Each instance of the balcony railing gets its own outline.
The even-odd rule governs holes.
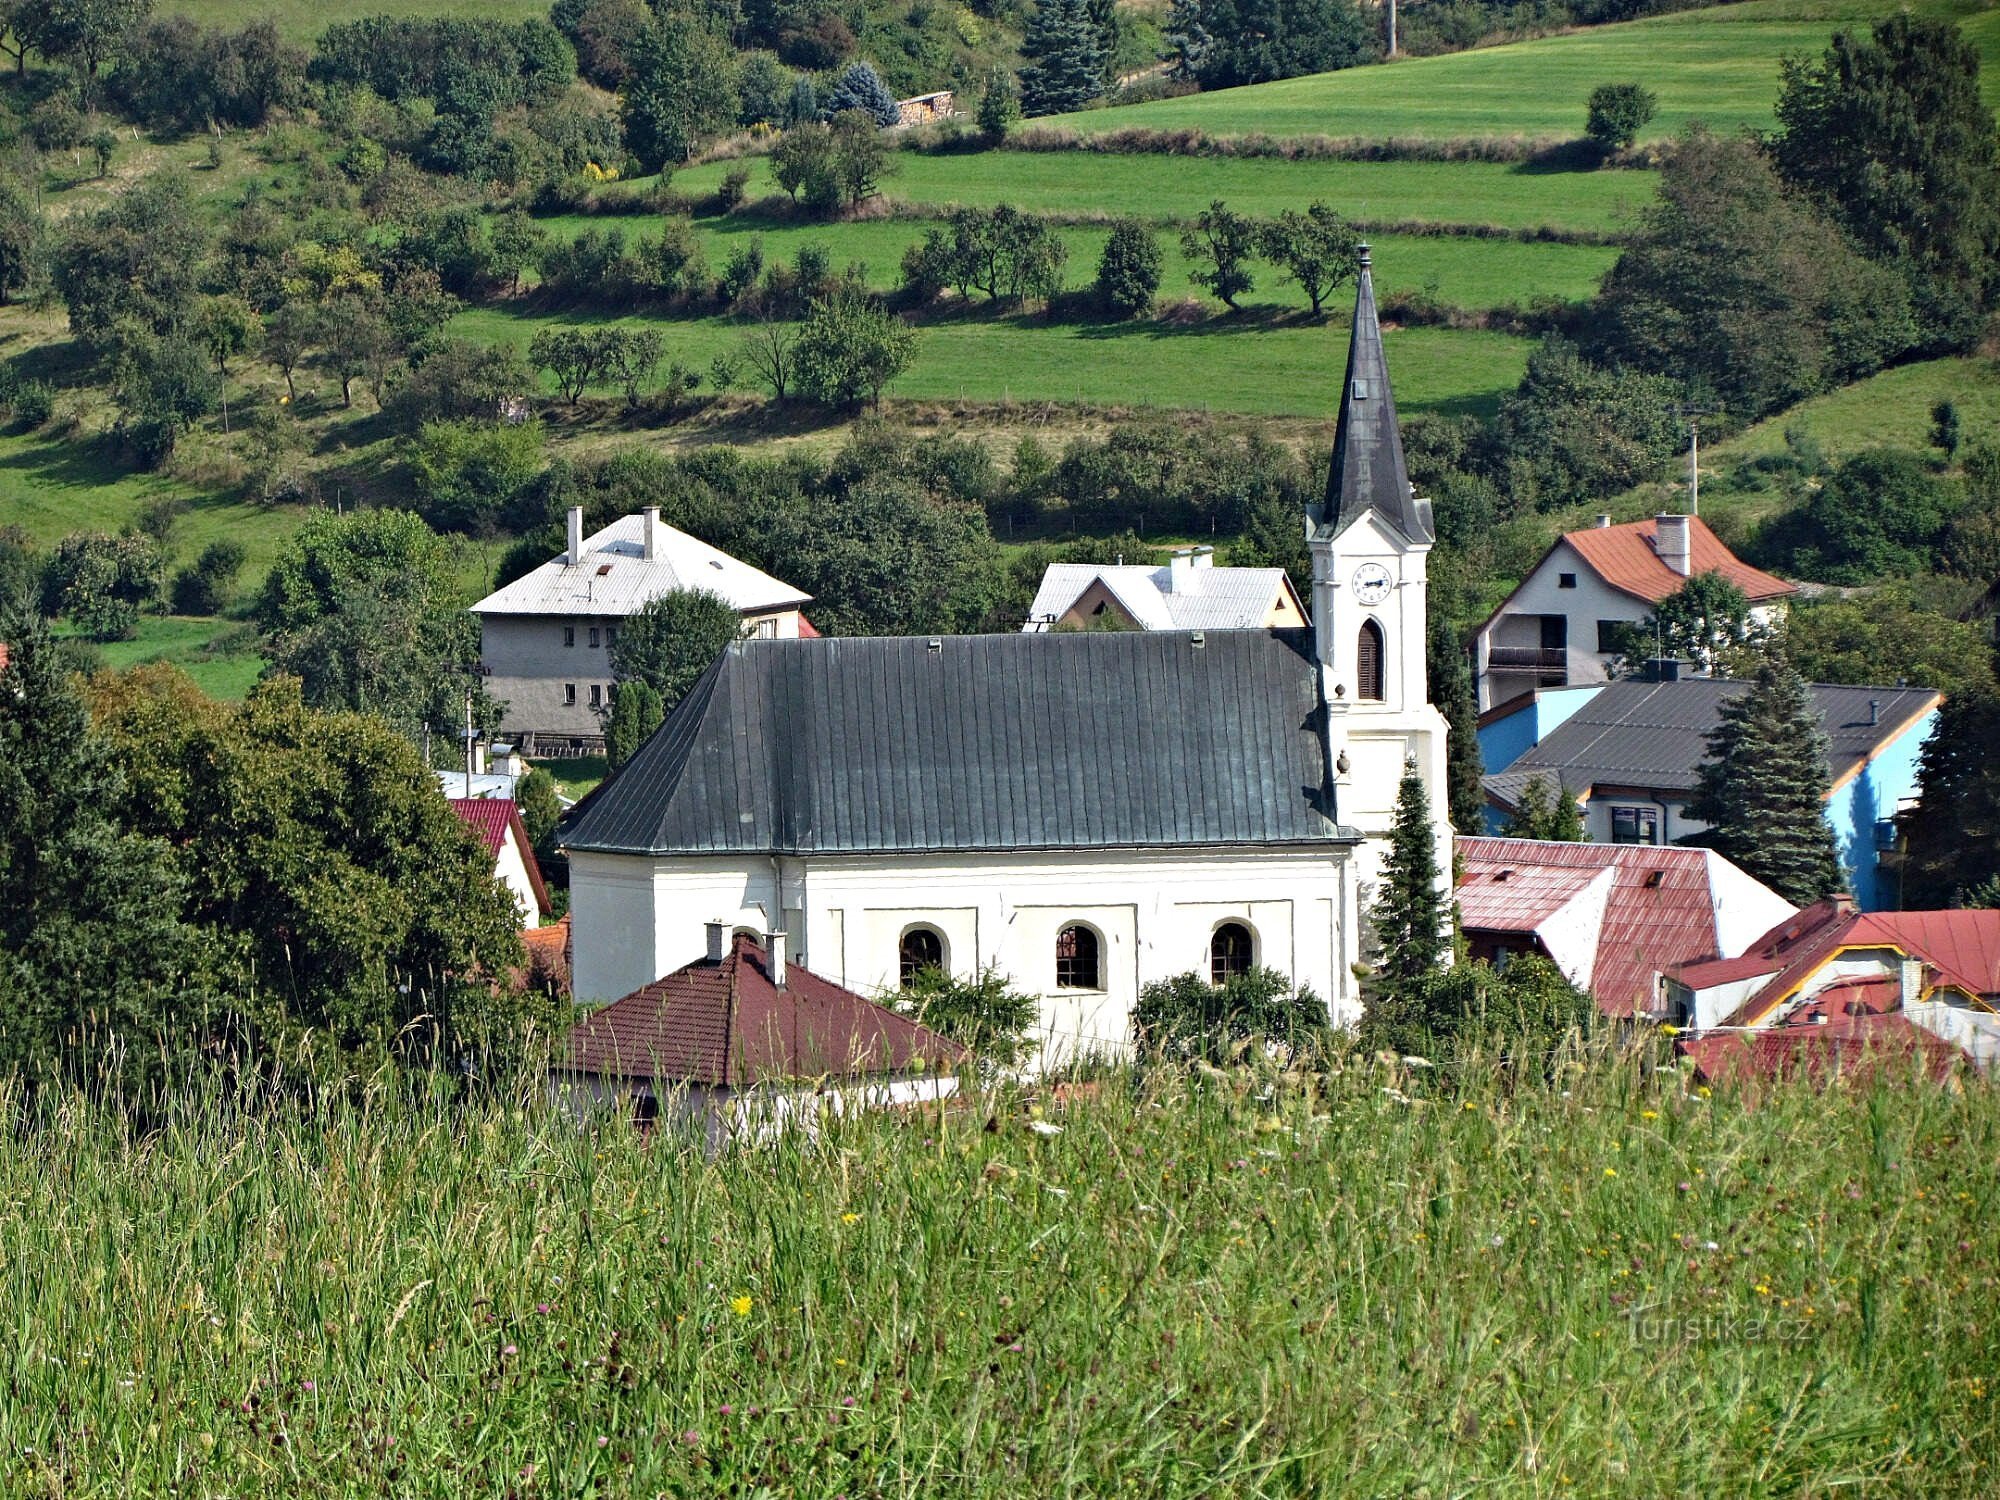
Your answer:
[[[1512,671],[1530,671],[1543,674],[1554,673],[1560,678],[1566,675],[1567,651],[1558,648],[1494,646],[1489,648],[1487,664],[1489,670]]]

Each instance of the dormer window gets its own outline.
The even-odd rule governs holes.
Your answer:
[[[1360,400],[1372,399],[1372,383],[1367,377],[1355,377],[1351,383],[1351,392],[1353,399]]]

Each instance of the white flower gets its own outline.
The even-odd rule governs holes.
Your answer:
[[[1404,1055],[1401,1060],[1405,1066],[1416,1068],[1429,1068],[1434,1065],[1427,1059],[1420,1056],[1410,1055]]]
[[[1066,1198],[1069,1194],[1068,1190],[1046,1184],[1042,1184],[1043,1191],[1059,1198]]]
[[[1043,1120],[1034,1120],[1029,1122],[1029,1128],[1037,1134],[1046,1137],[1056,1136],[1062,1133],[1063,1127],[1055,1123]]]

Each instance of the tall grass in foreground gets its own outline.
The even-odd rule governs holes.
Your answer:
[[[1404,1073],[1353,1058],[1326,1075],[1106,1076],[1075,1098],[999,1093],[952,1113],[839,1121],[821,1138],[717,1157],[613,1123],[585,1132],[546,1106],[454,1112],[383,1093],[322,1115],[244,1109],[198,1089],[145,1137],[81,1098],[13,1104],[22,1124],[0,1141],[1,1490],[10,1495],[708,1495],[1991,1494],[2000,1489],[1995,1220],[2000,1094],[1987,1086],[1775,1087],[1745,1102],[1615,1059],[1510,1094],[1488,1070]]]

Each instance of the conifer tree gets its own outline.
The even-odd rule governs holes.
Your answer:
[[[1088,0],[1041,0],[1029,23],[1022,50],[1030,65],[1021,72],[1021,102],[1025,114],[1038,115],[1061,113],[1082,108],[1100,95],[1103,83],[1104,54],[1101,33]]]
[[[1546,841],[1583,842],[1586,836],[1580,808],[1573,794],[1565,787],[1551,784],[1550,777],[1536,776],[1523,787],[1518,804],[1503,824],[1501,832],[1504,837]]]
[[[1844,877],[1824,808],[1829,786],[1827,737],[1807,685],[1787,661],[1771,657],[1761,666],[1750,689],[1723,706],[1719,723],[1707,738],[1707,753],[1687,815],[1712,825],[1700,840],[1794,903],[1807,904],[1840,890]]]
[[[647,682],[636,679],[627,679],[617,684],[607,719],[605,740],[608,767],[615,771],[626,763],[663,720],[664,712],[661,694]]]
[[[2000,896],[2000,757],[1993,748],[2000,743],[2000,693],[1990,688],[1947,696],[1918,762],[1918,805],[1899,817],[1899,828],[1909,843],[1903,873],[1902,908],[1911,910],[1993,905]]]
[[[1433,834],[1428,792],[1414,760],[1405,763],[1390,834],[1390,849],[1382,871],[1379,894],[1372,915],[1381,957],[1378,972],[1382,985],[1391,992],[1407,989],[1438,969],[1446,947],[1446,914]]]

